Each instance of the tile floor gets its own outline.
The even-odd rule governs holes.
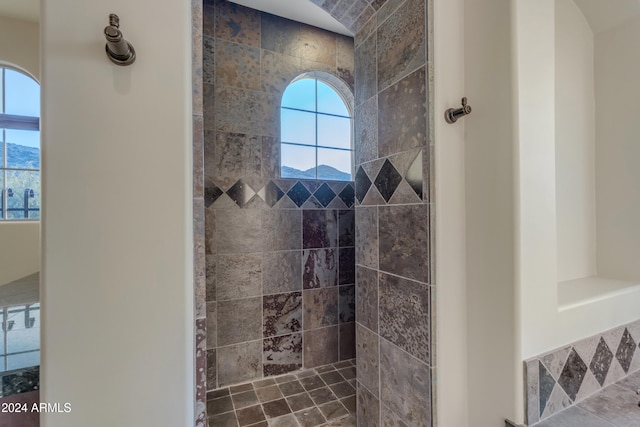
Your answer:
[[[355,386],[356,376],[355,359],[275,377],[271,377],[250,383],[214,390],[207,394],[208,427],[313,427],[317,426],[346,427],[356,427],[356,409]]]
[[[609,386],[594,395],[543,421],[533,426],[537,427],[640,427],[640,397],[636,392],[640,387],[640,372],[636,372],[617,383]]]

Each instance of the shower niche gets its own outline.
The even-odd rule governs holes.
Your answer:
[[[617,2],[615,7],[585,0],[557,0],[555,7],[555,167],[558,298],[558,310],[565,310],[619,296],[634,294],[640,299],[640,228],[637,224],[637,213],[640,209],[640,194],[637,190],[640,179],[640,169],[636,164],[640,154],[637,136],[640,132],[640,122],[635,104],[640,94],[635,71],[640,65],[640,54],[633,47],[640,38],[640,6],[629,2]]]

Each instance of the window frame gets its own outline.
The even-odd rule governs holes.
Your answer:
[[[347,84],[339,78],[332,74],[320,71],[312,71],[301,74],[289,82],[282,93],[279,110],[280,116],[280,154],[282,150],[283,145],[313,148],[315,153],[315,176],[313,180],[345,182],[350,182],[354,180],[355,172],[355,151],[354,146],[355,132],[354,99],[353,93]],[[315,126],[314,145],[308,144],[285,141],[282,138],[282,113],[283,109],[314,114]],[[350,180],[334,180],[323,178],[318,179],[318,148],[346,152],[350,152]],[[350,141],[349,148],[344,148],[318,145],[318,116],[348,118],[350,127],[349,136]],[[303,79],[312,79],[316,82],[314,86],[315,92],[315,106],[313,111],[283,106],[282,103],[286,90],[293,84]],[[339,96],[348,112],[348,116],[319,112],[318,109],[318,81],[328,86]],[[282,177],[283,160],[281,154],[279,171],[281,177],[286,179],[289,177]],[[306,179],[299,177],[292,177],[291,179]]]
[[[41,220],[42,209],[41,188],[42,190],[41,171],[42,165],[39,163],[39,168],[11,167],[7,167],[7,145],[6,136],[7,130],[34,131],[40,132],[40,114],[38,117],[17,115],[4,113],[6,109],[6,89],[5,70],[9,70],[26,76],[38,85],[38,90],[41,87],[40,82],[33,76],[29,73],[16,67],[0,62],[0,131],[2,156],[0,163],[0,204],[0,223],[8,223],[24,221],[29,222],[37,222]],[[12,171],[37,172],[40,184],[40,196],[37,210],[38,214],[38,218],[30,218],[29,213],[33,209],[28,209],[26,217],[14,218],[8,217],[9,213],[9,208],[7,180],[7,173]],[[37,135],[39,140],[38,149],[41,153],[41,134]],[[25,192],[25,195],[17,194],[18,197],[28,197]],[[34,189],[29,189],[32,193]]]

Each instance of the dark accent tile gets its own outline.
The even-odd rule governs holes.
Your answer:
[[[317,406],[337,399],[333,392],[329,388],[325,386],[309,391],[309,395]]]
[[[263,228],[262,233],[264,240],[264,248],[272,251],[283,250],[291,250],[300,249],[302,240],[301,231],[302,216],[300,210],[275,209],[277,210],[267,210],[263,211]]]
[[[293,292],[284,294],[268,295],[264,296],[262,310],[264,318],[263,327],[263,331],[264,337],[268,337],[300,331],[302,327],[302,302],[303,298],[301,292]]]
[[[358,381],[377,397],[379,396],[379,339],[378,335],[358,324],[356,326],[356,358],[358,377]]]
[[[300,23],[273,15],[265,13],[261,13],[261,45],[262,49],[283,53],[294,56],[296,56],[297,45],[300,32]]]
[[[263,196],[263,200],[272,208],[277,202],[281,200],[284,195],[284,193],[273,181],[269,181],[264,188]]]
[[[572,349],[558,380],[558,384],[562,387],[572,401],[574,401],[579,390],[588,368],[574,349]]]
[[[224,192],[214,184],[211,183],[205,187],[204,193],[205,207],[208,208],[221,196]]]
[[[337,249],[313,249],[303,251],[303,259],[304,265],[303,278],[303,289],[308,289],[330,287],[334,287],[338,285],[338,270]]]
[[[210,426],[221,427],[237,427],[238,425],[236,414],[233,410],[232,412],[227,412],[223,414],[215,415],[208,418],[208,423]]]
[[[290,407],[294,412],[314,406],[313,402],[310,398],[307,393],[302,393],[292,396],[288,396],[286,399]]]
[[[276,337],[264,340],[263,369],[265,376],[274,375],[278,375],[297,370],[302,367],[302,334],[293,334],[289,335]]]
[[[256,380],[262,376],[262,340],[258,341],[248,342],[226,347],[217,348],[218,370],[218,381],[221,386],[248,381]]]
[[[279,400],[272,401],[262,404],[265,414],[267,418],[275,418],[292,412],[288,405],[285,399],[281,399]]]
[[[424,179],[423,172],[423,152],[419,151],[418,155],[416,157],[413,162],[408,169],[404,177],[408,184],[413,189],[417,196],[421,199],[423,198],[423,183]]]
[[[362,167],[360,166],[356,172],[355,181],[355,195],[358,201],[362,203],[368,191],[372,184],[370,179]]]
[[[238,421],[240,426],[248,426],[266,420],[264,413],[260,405],[254,406],[238,410],[237,415]]]
[[[223,388],[219,389],[213,390],[207,392],[206,397],[206,401],[216,399],[220,397],[229,396],[230,394],[229,389],[227,388]]]
[[[304,368],[310,368],[337,362],[339,358],[339,329],[337,325],[318,329],[308,330],[304,332]]]
[[[347,207],[351,208],[355,202],[355,191],[353,185],[349,182],[339,194],[340,199],[344,202]]]
[[[263,338],[262,337],[262,297],[217,302],[218,325],[217,338],[218,346],[224,346]],[[242,322],[238,322],[238,315],[242,315]]]
[[[347,382],[341,382],[336,384],[332,384],[330,387],[331,389],[338,398],[342,398],[347,397],[353,395],[355,395],[355,389]]]
[[[429,205],[410,205],[408,206],[385,206],[379,208],[379,238],[380,270],[396,274],[422,282],[429,283]]]
[[[321,206],[327,207],[336,196],[333,190],[324,182],[314,193],[315,198],[323,205]]]
[[[328,421],[342,417],[349,414],[345,407],[338,401],[334,401],[318,406],[318,408],[322,413]]]
[[[245,384],[237,385],[229,387],[229,390],[232,395],[249,391],[251,391],[254,389],[252,383],[249,383]]]
[[[626,327],[622,336],[621,340],[616,352],[616,358],[619,362],[625,373],[628,373],[634,354],[637,348],[635,342]]]
[[[208,389],[216,388],[217,382],[217,366],[216,349],[207,350],[207,368],[206,383]]]
[[[259,403],[256,393],[252,390],[248,390],[250,391],[245,391],[240,393],[234,394],[232,396],[233,403],[236,410],[244,408],[255,405]]]
[[[355,301],[355,285],[350,285],[346,286],[339,286],[339,317],[340,323],[347,323],[355,321],[355,312],[356,308]]]
[[[379,400],[360,384],[357,385],[357,412],[358,426],[367,427],[380,427],[380,407]]]
[[[539,388],[540,392],[539,399],[540,416],[543,414],[552,392],[556,382],[552,376],[541,362],[538,362],[539,374],[540,375]]]
[[[311,194],[303,184],[298,181],[287,193],[288,197],[296,204],[296,206],[300,207],[307,201]]]
[[[301,393],[305,392],[305,390],[301,383],[297,380],[287,382],[279,385],[280,389],[284,396],[290,396]]]
[[[353,359],[356,355],[356,347],[355,326],[355,322],[348,323],[339,324],[339,359],[344,360]]]
[[[301,426],[306,427],[314,427],[319,426],[325,423],[326,421],[322,413],[315,407],[308,410],[302,411],[295,413],[297,419]]]
[[[377,67],[378,89],[381,90],[419,66],[425,64],[426,58],[425,2],[421,0],[407,0],[401,7],[379,26],[377,33]]]
[[[418,427],[431,425],[431,372],[429,366],[417,360],[382,338],[380,344],[380,402],[412,425]]]
[[[338,211],[338,228],[339,232],[338,241],[338,245],[341,247],[351,247],[355,246],[355,211],[352,209],[348,210],[342,210]]]
[[[374,182],[376,187],[387,202],[388,202],[402,180],[401,176],[389,160],[387,158]]]
[[[309,330],[338,324],[339,292],[337,287],[312,289],[303,291],[303,325],[305,330]]]
[[[255,191],[250,187],[241,179],[236,182],[226,193],[240,208],[244,208],[251,198],[255,195]]]
[[[355,247],[350,247],[348,248],[339,248],[339,285],[349,285],[355,283],[355,266],[356,262],[355,257]]]
[[[337,228],[337,211],[333,210],[306,210],[302,212],[303,249],[316,248],[322,248],[337,247]]]
[[[356,413],[356,397],[357,396],[354,395],[347,397],[340,399],[341,402],[349,412],[349,413],[354,414]]]
[[[336,383],[345,381],[341,374],[335,370],[334,370],[320,374],[320,376],[326,384],[330,385]]]
[[[300,382],[307,391],[309,391],[322,387],[326,385],[322,380],[320,376],[316,375],[300,379]]]
[[[234,409],[232,401],[231,396],[225,396],[217,399],[211,400],[207,402],[207,413],[211,416],[235,410]]]
[[[280,390],[277,385],[267,387],[256,390],[256,393],[261,403],[277,400],[281,399],[283,396]]]
[[[235,299],[260,296],[262,292],[262,254],[258,253],[241,253],[237,254],[220,254],[215,256],[216,262],[217,288],[216,300],[220,302]]]
[[[430,320],[431,316],[430,303],[430,290],[428,286],[386,274],[380,274],[379,289],[379,321],[380,335],[414,356],[426,363],[430,363]]]
[[[603,386],[605,380],[613,359],[613,354],[602,337],[601,337],[593,357],[590,364],[590,370],[594,375],[600,386]]]

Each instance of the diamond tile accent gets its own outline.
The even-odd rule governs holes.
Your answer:
[[[355,192],[353,187],[351,183],[350,183],[345,186],[345,187],[339,194],[340,199],[344,202],[347,207],[352,207],[355,201],[354,199],[355,195]]]
[[[422,151],[420,151],[407,171],[405,179],[418,196],[419,198],[423,199],[423,182]]]
[[[558,382],[572,401],[574,401],[579,390],[588,368],[574,349],[572,348],[561,374]]]
[[[376,187],[385,200],[387,203],[402,180],[402,177],[390,161],[386,159],[374,183]]]
[[[368,191],[372,184],[371,181],[362,167],[359,167],[356,173],[355,182],[355,195],[359,202],[362,203]]]
[[[207,208],[211,206],[224,192],[214,184],[212,186],[205,188],[204,197],[205,203],[205,207]]]
[[[625,373],[628,373],[631,362],[636,349],[636,344],[630,334],[626,327],[621,339],[620,343],[616,352],[616,358],[619,362]]]
[[[239,207],[243,208],[256,193],[252,188],[241,179],[240,178],[226,193]]]
[[[321,203],[323,207],[327,207],[335,197],[336,195],[332,189],[324,182],[314,193],[315,198]]]
[[[553,377],[542,363],[538,361],[539,365],[539,373],[540,377],[539,388],[539,400],[540,416],[543,413],[547,403],[555,385],[555,381]]]
[[[267,204],[272,207],[283,197],[285,193],[272,181],[270,180],[260,192],[258,193]]]
[[[601,337],[592,360],[590,364],[590,368],[596,379],[601,386],[603,385],[610,367],[613,358],[613,354],[606,343],[602,337]]]
[[[303,184],[299,180],[287,193],[288,197],[299,207],[301,207],[311,195],[311,194]]]

